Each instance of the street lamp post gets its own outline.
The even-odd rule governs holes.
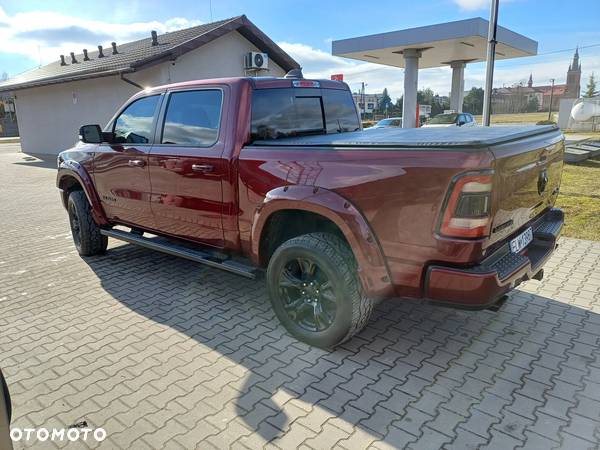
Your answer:
[[[495,49],[497,41],[496,37],[497,33],[497,22],[498,16],[499,0],[491,0],[491,8],[488,35],[487,56],[486,75],[483,108],[483,116],[482,121],[484,126],[489,126],[490,124],[493,77],[495,58]]]
[[[365,118],[366,111],[365,98],[365,84],[363,81],[361,84],[361,95],[362,111],[363,121]]]
[[[553,77],[551,80],[550,78],[551,84],[551,93],[549,106],[548,117],[549,122],[551,119],[552,106],[553,98],[553,91],[555,79]]]

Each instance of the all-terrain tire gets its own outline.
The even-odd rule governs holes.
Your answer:
[[[357,274],[357,266],[353,253],[343,239],[330,233],[311,233],[290,239],[276,249],[269,262],[267,273],[267,286],[271,303],[277,316],[289,333],[300,340],[317,347],[331,348],[349,339],[364,328],[367,324],[373,309],[373,301],[365,295]],[[289,305],[287,291],[282,291],[281,280],[282,271],[289,267],[290,262],[299,258],[309,258],[313,260],[323,275],[331,281],[331,289],[335,296],[335,316],[329,326],[323,330],[308,330],[299,325],[286,309]]]
[[[82,256],[91,256],[105,253],[108,243],[108,237],[101,234],[100,229],[93,219],[91,207],[84,192],[79,190],[70,193],[68,200],[68,211],[70,224],[74,242],[78,253]]]

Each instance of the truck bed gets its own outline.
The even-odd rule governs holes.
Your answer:
[[[505,126],[460,128],[456,127],[440,128],[393,129],[385,128],[336,134],[318,135],[255,141],[252,145],[259,146],[278,146],[341,147],[373,147],[384,148],[388,147],[397,148],[433,147],[454,148],[475,148],[488,147],[516,140],[548,133],[555,133],[560,130],[555,126],[546,125],[544,126]]]

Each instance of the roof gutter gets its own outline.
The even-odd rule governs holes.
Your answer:
[[[120,75],[120,79],[125,82],[130,84],[140,89],[140,90],[144,90],[145,88],[139,84],[129,79],[124,76],[123,72],[121,72]]]
[[[130,68],[113,69],[100,72],[93,72],[75,75],[68,77],[52,77],[30,82],[26,82],[12,85],[0,86],[0,92],[8,92],[51,85],[96,78],[118,75],[122,75],[123,73],[134,72],[136,69]]]

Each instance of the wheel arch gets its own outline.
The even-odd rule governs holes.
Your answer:
[[[265,266],[274,250],[272,243],[273,225],[279,218],[288,219],[292,218],[305,219],[300,226],[286,227],[293,229],[284,233],[283,237],[291,238],[299,235],[296,230],[305,230],[302,234],[318,231],[328,231],[341,237],[349,246],[357,262],[359,277],[365,291],[372,297],[382,297],[390,295],[393,291],[384,255],[375,235],[361,212],[350,202],[335,192],[325,189],[308,186],[289,186],[274,189],[267,194],[263,202],[256,210],[252,227],[251,248],[252,258],[256,264]],[[324,226],[325,230],[319,228],[315,230],[315,225]],[[276,244],[283,238],[280,236],[274,240]]]
[[[85,194],[92,208],[92,214],[95,220],[98,225],[106,225],[109,223],[101,204],[100,200],[96,192],[90,176],[86,170],[79,164],[73,161],[64,161],[59,164],[56,184],[61,193],[61,199],[64,207],[67,207],[68,198],[70,193],[75,190],[82,190]]]

